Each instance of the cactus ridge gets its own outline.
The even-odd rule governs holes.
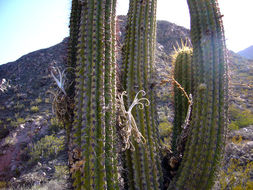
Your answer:
[[[218,8],[217,2],[213,0],[188,0],[191,18],[191,33],[193,48],[193,60],[194,100],[191,124],[192,132],[187,144],[186,152],[181,165],[180,171],[175,181],[176,186],[180,189],[210,189],[213,183],[214,176],[221,153],[221,149],[223,145],[224,137],[224,129],[226,126],[225,118],[227,117],[224,106],[226,101],[226,76],[226,58],[224,53],[226,49],[224,41],[224,34],[223,34],[221,17]],[[173,189],[172,184],[170,189]]]
[[[79,33],[76,74],[75,109],[73,128],[73,140],[74,146],[81,151],[81,159],[83,162],[83,167],[73,175],[74,180],[73,185],[75,189],[119,189],[117,159],[114,154],[116,153],[116,144],[114,141],[116,117],[116,74],[115,53],[115,12],[116,0],[99,0],[87,1],[82,2],[82,10]]]
[[[177,140],[182,132],[183,128],[182,128],[185,123],[185,119],[187,115],[189,107],[189,101],[190,103],[189,96],[191,94],[193,94],[193,90],[192,85],[193,85],[192,72],[192,49],[182,42],[181,48],[178,44],[178,47],[172,55],[174,71],[174,78],[172,79],[174,84],[174,110],[175,112],[173,128],[172,141],[172,150],[176,155],[177,149]]]
[[[148,143],[144,144],[139,144],[133,140],[133,144],[136,151],[126,150],[126,167],[128,171],[127,175],[128,189],[159,189],[160,185],[160,166],[158,166],[160,162],[158,134],[157,126],[155,123],[155,114],[154,95],[150,87],[150,81],[153,70],[154,52],[155,44],[154,46],[155,27],[156,1],[141,1],[131,0],[129,6],[127,29],[123,51],[124,68],[123,81],[122,79],[123,86],[126,90],[128,95],[127,104],[130,105],[136,93],[141,90],[147,92],[146,99],[152,100],[151,105],[143,109],[133,109],[132,114],[141,133]]]

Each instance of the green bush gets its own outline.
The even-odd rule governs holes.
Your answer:
[[[167,121],[164,121],[159,124],[159,129],[161,137],[166,137],[170,136],[170,135],[172,132],[172,125],[171,123]]]
[[[219,179],[220,189],[223,190],[229,189],[234,190],[249,190],[253,188],[253,183],[251,179],[251,174],[253,170],[253,163],[249,161],[248,161],[246,165],[241,163],[241,161],[237,159],[231,159],[229,163],[229,167],[225,170],[221,170],[219,176],[218,181]]]
[[[166,146],[169,146],[170,142],[170,137],[172,132],[172,128],[173,128],[171,123],[169,121],[163,120],[159,125],[159,131],[161,138],[163,142],[162,144]]]
[[[58,130],[64,129],[64,125],[60,122],[58,120],[56,117],[54,117],[50,119],[50,124],[51,124],[49,128],[49,131],[52,133],[56,133],[60,131]]]
[[[14,109],[16,109],[20,110],[26,107],[25,106],[24,104],[20,104],[19,101],[14,107]]]
[[[25,123],[25,119],[23,118],[17,118],[17,124],[21,124]]]
[[[39,111],[39,107],[37,106],[33,106],[29,109],[33,112],[38,112]]]
[[[239,128],[239,127],[235,122],[231,122],[228,126],[230,130],[238,130]]]
[[[26,122],[27,121],[23,118],[20,117],[15,120],[17,121],[10,121],[10,125],[13,126],[17,126]]]
[[[55,166],[55,170],[54,177],[58,179],[63,179],[68,177],[69,173],[68,166],[66,165],[57,165],[59,166],[55,165],[54,168]]]
[[[35,99],[35,101],[38,105],[39,104],[43,101],[42,100],[39,96],[39,98]]]
[[[59,137],[61,138],[56,137],[53,135],[48,136],[48,135],[46,136],[38,141],[37,143],[31,145],[30,147],[30,151],[29,153],[31,157],[31,160],[34,161],[38,160],[43,157],[44,158],[56,158],[60,151],[64,150],[65,141],[64,137]]]
[[[253,124],[253,114],[250,110],[246,109],[243,111],[237,108],[233,105],[229,107],[229,113],[231,120],[232,120],[230,125],[228,126],[232,129],[236,129],[246,127]]]
[[[7,182],[5,181],[0,181],[0,189],[8,187],[7,186]]]

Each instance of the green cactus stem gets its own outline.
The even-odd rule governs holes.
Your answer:
[[[146,141],[146,143],[137,143],[134,138],[130,140],[133,144],[135,151],[130,149],[126,151],[125,162],[125,169],[127,172],[125,175],[125,188],[130,189],[138,189],[142,190],[147,189],[153,190],[160,189],[161,179],[161,169],[159,149],[158,127],[155,122],[154,88],[152,90],[151,78],[153,73],[154,55],[156,39],[155,40],[156,32],[156,0],[146,0],[142,1],[136,0],[130,0],[127,25],[126,34],[123,50],[123,60],[124,66],[122,84],[128,95],[126,107],[130,107],[137,93],[142,90],[146,92],[146,97],[150,102],[150,106],[147,106],[142,109],[132,108],[132,115],[136,122],[138,129]]]
[[[73,140],[73,136],[71,136],[72,132],[72,127],[74,116],[74,107],[75,85],[75,74],[74,70],[76,67],[77,48],[78,40],[79,29],[80,25],[81,9],[82,8],[81,4],[79,0],[72,0],[71,14],[70,17],[70,35],[68,45],[68,55],[67,59],[66,68],[71,68],[70,72],[68,72],[66,77],[69,82],[70,85],[66,88],[67,97],[65,97],[69,100],[68,105],[68,117],[65,123],[67,136],[68,151],[69,163],[69,168],[73,164],[72,159],[72,152],[73,148],[72,145]],[[78,171],[79,172],[79,176],[80,176],[80,172]],[[72,177],[71,175],[70,180]]]
[[[185,189],[204,190],[211,189],[214,182],[214,178],[224,145],[224,129],[226,128],[227,110],[227,73],[226,50],[221,15],[216,0],[187,0],[190,11],[191,21],[191,39],[193,47],[193,65],[194,95],[193,97],[194,101],[190,126],[191,133],[188,139],[184,155],[178,174],[170,184],[169,189]]]
[[[79,0],[72,0],[71,14],[70,17],[70,35],[68,45],[68,52],[67,67],[74,68],[76,68],[77,47],[78,41],[78,37],[80,24],[81,10],[81,4]],[[70,82],[71,80],[71,85],[68,87],[67,92],[69,93],[67,93],[70,98],[72,98],[74,97],[75,87],[75,76],[74,71],[73,73],[71,69],[71,72],[69,72],[67,77]]]
[[[189,101],[187,97],[185,96],[184,92],[188,95],[193,94],[192,91],[192,58],[192,49],[186,45],[182,44],[182,48],[178,47],[178,48],[174,53],[172,57],[173,58],[174,74],[174,80],[178,82],[183,90],[179,88],[177,84],[174,81],[174,108],[175,112],[173,129],[172,144],[172,151],[175,153],[177,149],[177,140],[181,133],[183,124],[184,124],[187,114],[189,107]]]
[[[72,170],[76,172],[72,175],[74,180],[73,185],[75,189],[102,190],[103,189],[118,189],[119,184],[117,166],[117,160],[115,157],[115,144],[114,139],[116,116],[116,104],[115,53],[115,10],[116,0],[84,0],[82,3],[82,12],[80,22],[79,38],[77,47],[78,47],[76,74],[74,123],[73,126],[73,138],[74,150],[80,153],[75,166],[80,166],[79,170]]]

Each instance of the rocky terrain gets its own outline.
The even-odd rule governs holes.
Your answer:
[[[47,91],[56,87],[50,73],[52,67],[57,66],[63,69],[66,57],[66,53],[68,38],[65,38],[61,43],[49,48],[36,51],[23,56],[15,62],[11,62],[0,66],[0,80],[5,79],[8,81],[10,86],[4,92],[0,91],[0,188],[4,188],[8,186],[14,189],[67,189],[68,185],[67,176],[68,176],[67,159],[65,141],[65,131],[63,126],[59,126],[52,112],[51,100],[50,93]],[[252,88],[253,82],[253,61],[244,58],[232,52],[229,52],[230,84],[230,104],[229,112],[230,120],[228,140],[224,162],[220,174],[219,180],[216,185],[216,189],[225,189],[234,186],[245,186],[252,181],[253,169],[252,163],[253,159],[253,92]],[[171,58],[170,56],[173,51],[173,47],[189,38],[189,30],[166,21],[158,21],[157,30],[156,72],[155,81],[157,89],[158,115],[158,119],[161,135],[165,137],[165,143],[168,142],[173,122],[173,101],[172,88],[171,84],[160,85],[161,81],[171,75]],[[126,16],[118,16],[118,28],[119,32],[118,47],[120,49],[122,44],[126,22]],[[241,169],[235,174],[230,170],[234,165]],[[118,58],[119,67],[121,62],[119,53]],[[244,180],[239,181],[243,174]]]

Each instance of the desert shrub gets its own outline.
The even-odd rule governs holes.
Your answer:
[[[17,118],[17,124],[21,124],[25,123],[25,119],[23,118]]]
[[[16,109],[20,110],[24,108],[26,106],[24,104],[20,104],[19,102],[13,107]]]
[[[36,161],[40,159],[41,158],[56,158],[61,151],[64,150],[65,140],[63,136],[59,138],[53,135],[47,135],[41,139],[36,143],[33,144],[29,146],[30,151],[29,153],[31,157],[31,161]]]
[[[253,124],[253,114],[250,110],[246,109],[243,111],[237,108],[233,105],[229,107],[229,114],[232,121],[229,127],[232,129],[237,129],[237,125],[239,129],[240,128],[246,127]]]
[[[56,133],[60,131],[58,130],[64,129],[64,125],[60,122],[58,120],[56,117],[54,117],[50,119],[50,124],[49,129],[50,133]]]
[[[228,126],[230,130],[238,130],[239,128],[239,127],[235,122],[231,122]]]
[[[3,181],[0,181],[0,189],[8,187],[7,186],[7,182]]]
[[[4,140],[4,144],[7,145],[13,145],[17,142],[15,142],[15,138],[14,138],[11,136],[6,136]]]
[[[159,129],[161,137],[165,137],[170,135],[172,132],[172,124],[171,123],[167,121],[164,121],[159,124]]]
[[[29,109],[33,112],[38,112],[39,111],[39,107],[37,106],[33,106]]]
[[[50,103],[50,99],[49,98],[45,98],[45,103]]]
[[[161,138],[163,141],[165,145],[169,145],[170,143],[170,136],[172,132],[172,124],[168,121],[164,121],[160,123],[159,126],[159,131]]]
[[[23,118],[20,117],[15,120],[17,121],[10,121],[10,125],[13,126],[17,126],[26,122],[27,121]]]
[[[55,165],[54,168],[55,166],[55,170],[54,177],[58,179],[62,179],[63,177],[63,179],[68,177],[69,173],[69,171],[68,166],[64,165]]]
[[[236,135],[232,137],[231,141],[235,144],[241,144],[241,143],[243,140],[242,136],[240,135]]]
[[[36,104],[40,104],[42,101],[42,99],[40,97],[35,99]]]
[[[236,190],[249,190],[253,189],[253,182],[251,178],[251,177],[253,170],[253,162],[250,162],[250,161],[245,164],[241,163],[240,160],[236,159],[231,159],[229,165],[229,167],[225,170],[221,170],[219,178],[220,189],[223,190],[227,189]]]

